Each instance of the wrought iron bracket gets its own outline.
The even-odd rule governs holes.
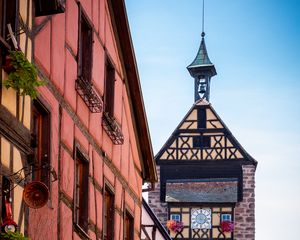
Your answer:
[[[101,99],[93,88],[93,86],[91,82],[87,81],[81,77],[80,77],[76,80],[75,84],[75,88],[77,92],[86,104],[92,113],[100,113],[102,110],[103,104]]]
[[[10,192],[17,186],[22,182],[26,180],[32,173],[43,169],[47,169],[50,173],[51,174],[53,179],[52,182],[54,182],[58,179],[57,176],[56,172],[52,166],[46,163],[42,165],[31,164],[24,167],[20,169],[14,173],[6,176],[13,185],[7,192]]]
[[[103,114],[103,118],[102,125],[104,129],[115,145],[122,145],[124,142],[124,137],[121,131],[121,129],[119,125],[115,119],[108,114],[110,113],[104,112]]]

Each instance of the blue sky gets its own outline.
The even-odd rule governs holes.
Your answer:
[[[256,177],[256,240],[298,239],[300,234],[299,222],[300,208],[300,106],[300,2],[295,0],[284,1],[274,0],[206,0],[205,20],[206,44],[210,60],[214,63],[218,73],[212,80],[210,101],[217,112],[235,136],[248,152],[259,162]],[[194,59],[200,44],[202,0],[126,0],[127,9],[143,92],[153,146],[155,153],[159,150],[193,104],[193,81],[186,68]]]

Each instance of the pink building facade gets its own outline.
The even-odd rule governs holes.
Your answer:
[[[51,10],[51,4],[37,5],[40,1],[28,1],[24,4],[18,1],[18,12],[23,8],[28,10],[27,18],[22,21],[29,26],[25,31],[30,38],[31,43],[29,60],[35,63],[39,78],[44,80],[46,84],[38,88],[39,94],[37,100],[28,99],[27,112],[30,112],[26,128],[37,144],[28,144],[32,149],[33,161],[26,152],[23,163],[24,167],[32,162],[49,167],[35,171],[24,182],[23,187],[34,180],[42,181],[49,189],[49,199],[46,205],[37,209],[28,208],[21,200],[20,214],[15,214],[23,217],[22,231],[33,240],[60,239],[60,240],[81,239],[140,239],[141,230],[142,190],[143,183],[154,183],[157,179],[156,172],[135,59],[129,29],[124,0],[67,0],[65,1],[48,1],[57,3],[55,15]],[[13,212],[20,208],[13,206]],[[19,121],[20,126],[25,124]],[[20,222],[18,218],[13,220]]]

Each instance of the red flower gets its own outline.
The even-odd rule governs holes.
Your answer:
[[[183,227],[184,227],[182,222],[177,221],[173,220],[169,220],[166,225],[169,230],[177,233],[182,231]]]
[[[233,232],[234,230],[234,222],[230,221],[222,221],[221,223],[221,227],[223,232]]]

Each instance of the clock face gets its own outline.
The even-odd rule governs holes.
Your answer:
[[[191,228],[194,229],[211,229],[211,209],[199,208],[194,208],[192,209],[191,210]]]

